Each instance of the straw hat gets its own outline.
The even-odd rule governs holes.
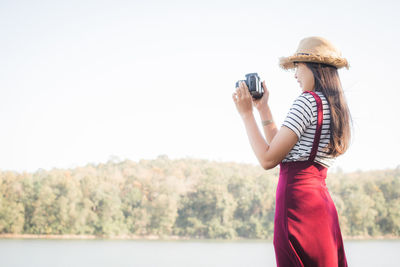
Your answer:
[[[300,41],[298,48],[296,52],[293,56],[279,58],[279,65],[284,69],[289,69],[294,68],[294,62],[308,62],[321,63],[330,65],[334,66],[339,69],[340,68],[345,67],[349,70],[349,65],[346,59],[342,57],[341,52],[334,47],[332,43],[322,37],[318,37],[314,36],[305,38]]]

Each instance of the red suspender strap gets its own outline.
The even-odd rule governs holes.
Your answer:
[[[309,93],[315,98],[317,105],[317,123],[316,132],[314,138],[313,144],[309,160],[313,162],[317,153],[318,148],[321,134],[322,129],[323,117],[323,112],[322,101],[318,95],[313,91],[304,91],[308,93]]]

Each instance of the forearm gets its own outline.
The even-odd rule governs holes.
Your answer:
[[[278,131],[277,127],[274,121],[273,122],[265,126],[263,126],[263,130],[266,138],[267,143],[270,144]],[[261,121],[266,121],[271,120],[273,119],[271,110],[270,110],[269,106],[266,106],[266,107],[259,110]]]
[[[262,167],[263,166],[265,165],[266,154],[267,150],[268,152],[269,146],[263,137],[261,133],[255,120],[254,116],[251,112],[249,115],[243,116],[242,117],[246,130],[249,141],[253,151]]]

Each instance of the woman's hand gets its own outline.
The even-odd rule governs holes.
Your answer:
[[[265,84],[265,81],[263,81],[262,84],[264,91],[263,96],[259,99],[255,100],[254,98],[253,100],[253,104],[255,108],[259,111],[260,111],[268,106],[269,92]]]
[[[240,81],[239,86],[233,94],[232,97],[238,111],[241,116],[244,117],[251,115],[252,115],[253,110],[252,97],[249,91],[245,82],[241,82]]]

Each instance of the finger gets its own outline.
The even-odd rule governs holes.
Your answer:
[[[268,92],[268,89],[264,80],[263,83],[264,92]]]
[[[239,89],[239,91],[242,95],[244,93],[244,89],[243,91],[245,83],[244,82],[240,82]]]
[[[242,97],[242,92],[240,88],[238,88],[236,92],[236,93],[239,99],[240,98]]]
[[[247,86],[245,82],[242,82],[240,89],[243,96],[249,97],[250,94],[249,93]]]
[[[240,85],[240,90],[241,90],[243,95],[245,95],[247,90],[247,86],[245,82],[242,82],[241,87]]]
[[[233,93],[232,96],[234,102],[236,103],[237,101],[237,97],[236,93]]]

